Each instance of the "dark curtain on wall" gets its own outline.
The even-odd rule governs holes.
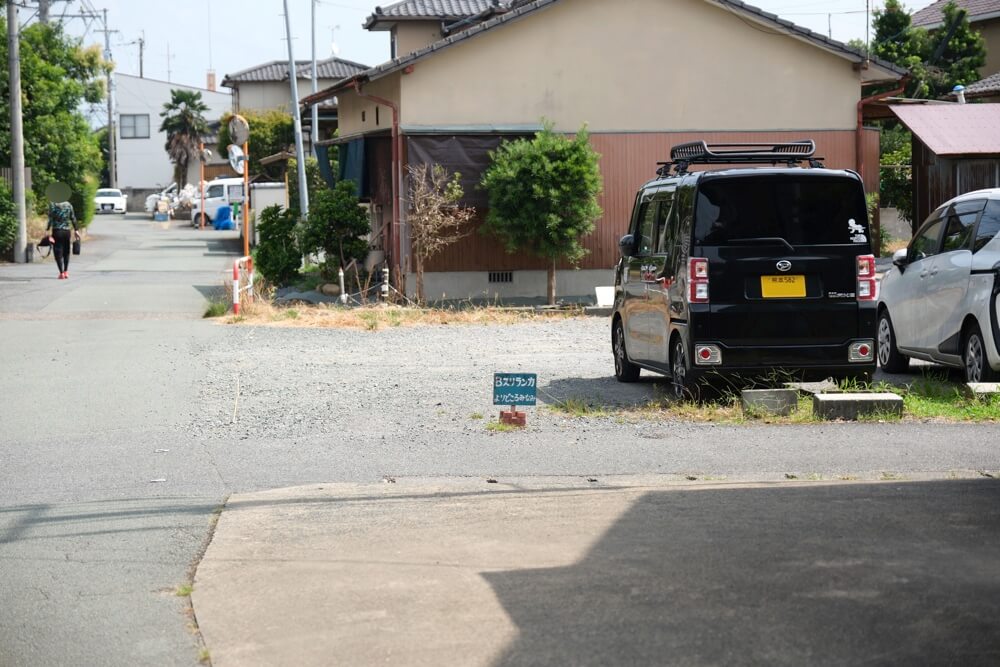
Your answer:
[[[479,185],[483,172],[490,166],[489,152],[495,150],[503,140],[513,140],[532,136],[532,134],[523,135],[407,135],[407,161],[408,165],[435,164],[443,166],[450,172],[458,172],[464,192],[462,204],[482,209],[486,208],[488,203],[488,195]]]
[[[330,160],[330,155],[329,146],[319,145],[316,148],[318,166],[322,177],[330,189],[334,187],[337,179],[337,174],[334,174]]]
[[[339,145],[339,180],[352,180],[355,184],[355,194],[359,197],[366,197],[369,193],[367,174],[365,162],[365,138],[360,138]]]

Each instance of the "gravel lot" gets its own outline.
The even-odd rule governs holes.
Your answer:
[[[260,471],[276,468],[267,484],[369,480],[384,475],[483,475],[696,474],[761,479],[784,479],[784,473],[876,477],[885,471],[906,473],[990,470],[1000,469],[1000,453],[990,445],[1000,431],[995,424],[901,424],[717,425],[665,419],[624,419],[614,416],[578,418],[539,407],[528,409],[528,429],[507,433],[490,433],[485,425],[500,412],[492,403],[491,375],[496,371],[538,373],[542,404],[576,397],[608,405],[642,405],[665,388],[654,375],[628,386],[614,380],[607,318],[578,318],[503,326],[434,326],[369,331],[218,325],[223,344],[196,350],[193,356],[208,366],[197,409],[192,411],[191,433],[217,456],[222,477],[237,488],[265,488]]]
[[[546,320],[506,326],[460,325],[392,328],[374,332],[336,329],[226,326],[228,342],[224,349],[203,350],[212,372],[201,398],[216,409],[204,432],[205,436],[262,435],[285,437],[364,426],[390,430],[422,427],[434,431],[444,426],[484,432],[483,422],[496,416],[499,409],[492,405],[493,372],[533,372],[539,375],[539,403],[548,405],[570,398],[588,399],[604,405],[635,405],[652,399],[660,383],[652,376],[641,384],[625,385],[614,380],[608,321],[602,317]],[[531,424],[546,429],[566,420],[541,407],[530,411]],[[239,405],[234,405],[237,376],[239,380]]]

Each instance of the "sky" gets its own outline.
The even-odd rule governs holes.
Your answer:
[[[205,87],[207,69],[214,69],[220,84],[225,75],[273,60],[288,59],[282,0],[172,0],[163,4],[146,0],[55,0],[51,12],[53,19],[65,14],[64,23],[68,33],[83,37],[86,44],[105,42],[100,23],[67,16],[81,13],[81,2],[100,10],[107,9],[109,29],[118,31],[110,36],[112,53],[118,72],[139,75],[139,38],[144,38],[143,73],[145,77],[193,86]],[[335,42],[342,58],[371,66],[389,60],[388,32],[368,32],[360,26],[377,4],[390,5],[392,0],[316,0],[316,58],[333,56],[332,46]],[[866,27],[865,0],[747,0],[751,4],[840,41],[864,37]],[[311,59],[311,0],[288,0],[295,59]],[[913,12],[930,4],[933,0],[910,0],[905,6]],[[881,7],[884,0],[870,0],[872,7]],[[22,10],[22,22],[31,15],[31,10]],[[626,2],[630,0],[604,0],[608,2]]]

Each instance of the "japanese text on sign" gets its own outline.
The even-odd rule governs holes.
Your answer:
[[[494,397],[494,405],[519,406],[528,405],[532,406],[536,405],[537,395],[537,375],[532,373],[495,373],[493,393]]]

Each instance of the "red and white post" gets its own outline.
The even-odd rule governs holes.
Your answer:
[[[246,291],[248,301],[252,301],[253,297],[254,272],[253,263],[253,258],[249,256],[244,257],[234,260],[233,269],[233,312],[235,316],[240,314],[241,293]],[[247,274],[247,282],[246,286],[241,286],[241,268],[246,270]]]

